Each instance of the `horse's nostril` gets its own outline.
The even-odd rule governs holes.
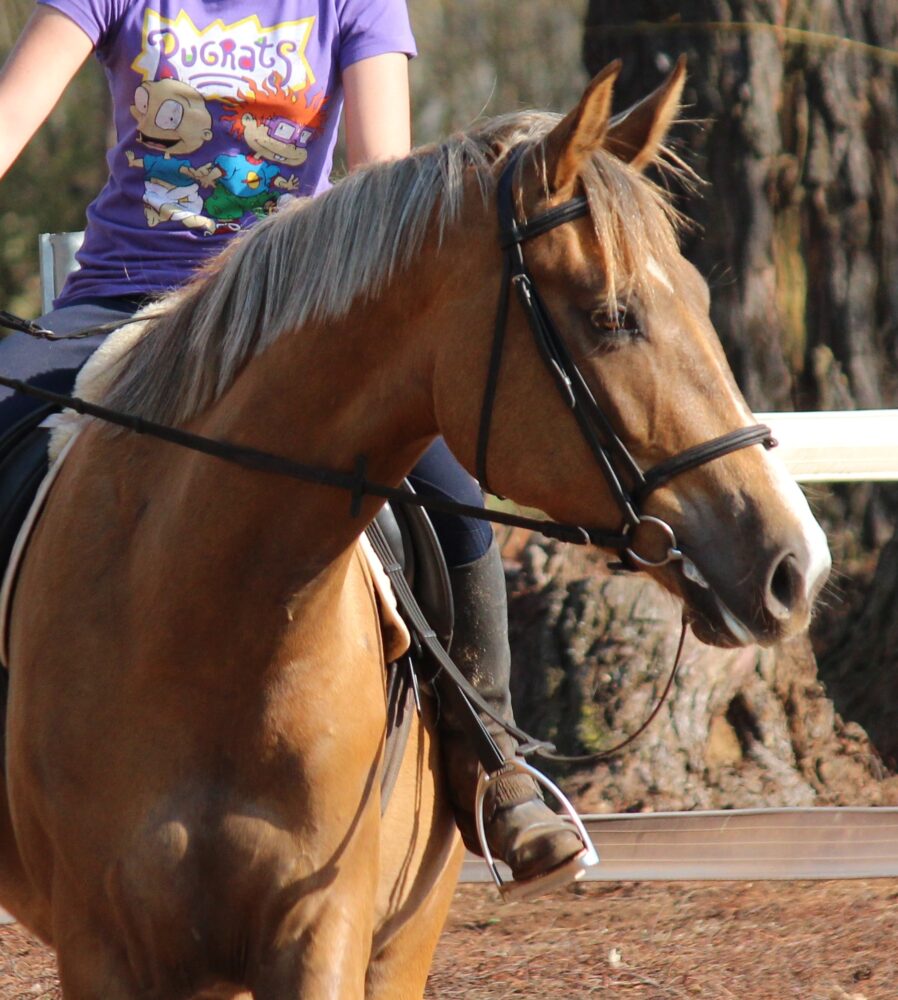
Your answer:
[[[780,559],[773,569],[770,577],[768,589],[768,610],[776,617],[786,617],[794,611],[804,595],[804,586],[803,575],[794,554],[788,553]]]

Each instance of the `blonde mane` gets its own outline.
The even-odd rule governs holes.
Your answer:
[[[526,112],[500,117],[436,146],[421,148],[402,160],[375,165],[353,174],[318,198],[303,200],[257,224],[245,237],[239,237],[185,286],[142,313],[139,336],[129,336],[126,350],[109,350],[110,362],[92,395],[106,405],[162,423],[182,424],[211,405],[227,390],[246,363],[288,331],[341,318],[355,305],[375,299],[416,257],[431,226],[436,225],[439,236],[459,216],[465,173],[474,169],[485,199],[494,187],[493,164],[512,147],[522,145],[540,158],[543,140],[560,117],[549,113]],[[581,176],[605,263],[611,297],[620,292],[640,260],[676,251],[675,214],[664,191],[610,154],[598,152]]]

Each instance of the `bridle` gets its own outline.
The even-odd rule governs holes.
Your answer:
[[[529,220],[519,221],[514,204],[514,180],[521,153],[520,147],[511,154],[498,180],[497,193],[500,245],[503,255],[503,268],[489,364],[481,410],[476,457],[477,476],[482,487],[489,492],[487,464],[490,430],[501,366],[509,309],[510,290],[512,286],[525,314],[539,352],[565,402],[569,405],[622,515],[622,526],[618,532],[583,528],[590,543],[620,551],[626,568],[649,568],[684,559],[671,526],[661,519],[641,512],[645,502],[652,493],[678,475],[733,452],[757,444],[771,449],[776,444],[769,426],[758,424],[738,429],[689,448],[643,471],[615,430],[598,403],[553,321],[525,262],[523,244],[565,224],[590,214],[587,198],[579,195]],[[652,560],[638,554],[633,547],[633,537],[640,525],[650,525],[662,533],[668,549],[662,560]]]

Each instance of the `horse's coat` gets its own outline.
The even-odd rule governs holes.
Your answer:
[[[92,424],[85,427],[60,474],[22,567],[12,612],[5,794],[0,811],[0,902],[56,947],[66,1000],[190,997],[204,990],[251,991],[256,1000],[399,1000],[420,996],[461,860],[428,716],[415,730],[389,809],[381,818],[378,789],[385,722],[383,655],[372,582],[356,552],[356,537],[377,506],[368,500],[355,520],[340,492],[253,473],[162,443]],[[614,67],[598,77],[570,116],[503,119],[465,138],[352,178],[319,201],[261,224],[199,279],[146,317],[145,333],[115,372],[105,403],[312,464],[349,469],[366,454],[370,478],[397,484],[437,432],[471,469],[499,272],[493,184],[511,145],[528,144],[517,181],[520,210],[531,216],[585,189],[593,217],[560,227],[527,244],[528,263],[552,314],[627,446],[646,464],[751,422],[707,317],[707,287],[677,252],[668,204],[640,171],[656,161],[682,86],[683,68],[621,121],[609,119]],[[726,645],[748,638],[769,643],[804,626],[827,565],[825,544],[798,491],[781,480],[774,458],[754,446],[690,471],[653,494],[647,507],[669,522],[710,587],[703,589],[670,565],[653,574],[686,601],[701,636]],[[564,520],[603,527],[617,524],[606,486],[540,358],[521,314],[512,309],[490,440],[490,476],[497,490]],[[631,321],[614,326],[619,305]]]

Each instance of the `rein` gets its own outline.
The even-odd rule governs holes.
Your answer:
[[[55,393],[0,374],[0,384],[26,395],[143,434],[249,469],[349,491],[351,495],[351,516],[358,516],[363,495],[377,496],[394,503],[468,516],[514,527],[522,527],[573,544],[586,544],[593,540],[584,529],[571,525],[494,511],[433,497],[428,498],[403,490],[368,481],[364,474],[365,460],[360,458],[353,473],[302,464],[282,456],[198,435],[104,407],[70,395]],[[391,581],[398,600],[420,640],[439,666],[460,689],[469,703],[508,731],[520,744],[518,752],[523,756],[534,754],[558,763],[586,764],[607,759],[635,741],[656,717],[668,695],[678,671],[687,627],[684,621],[674,664],[663,692],[651,713],[635,732],[611,748],[586,755],[572,756],[558,754],[553,744],[534,737],[498,716],[451,660],[421,610],[376,522],[370,522],[368,535]],[[475,728],[471,731],[481,760],[491,765],[490,774],[506,762],[473,707],[470,714]]]
[[[8,329],[25,333],[33,338],[51,341],[58,341],[86,339],[98,333],[110,332],[126,324],[120,321],[87,328],[71,334],[57,334],[32,321],[24,319],[4,310],[0,310],[0,326]]]
[[[492,415],[499,381],[512,286],[526,317],[540,354],[564,400],[568,404],[620,510],[623,522],[619,531],[608,531],[477,507],[434,497],[426,497],[366,479],[366,457],[359,456],[352,472],[301,463],[283,456],[199,435],[0,375],[0,385],[49,403],[249,469],[347,491],[350,495],[350,515],[359,516],[363,497],[370,496],[396,503],[537,531],[550,538],[574,544],[591,544],[619,552],[623,569],[659,567],[679,560],[685,576],[704,584],[688,557],[678,548],[673,528],[662,519],[640,512],[646,498],[674,477],[738,450],[761,443],[767,450],[777,445],[768,426],[759,424],[741,428],[691,447],[643,471],[606,417],[559,333],[525,263],[522,244],[567,223],[589,215],[588,199],[578,196],[528,221],[518,220],[513,198],[514,174],[520,155],[519,149],[511,155],[498,180],[497,196],[503,268],[490,358],[481,408],[476,455],[477,479],[488,492],[487,461]],[[472,705],[493,718],[521,743],[520,754],[536,753],[558,763],[586,764],[607,759],[635,741],[654,720],[669,694],[680,665],[687,625],[683,624],[675,660],[664,689],[653,710],[635,732],[609,749],[574,757],[555,753],[553,745],[533,738],[497,717],[450,660],[418,607],[390,553],[375,531],[372,541],[423,644]],[[666,557],[656,561],[642,557],[633,549],[635,530],[649,523],[667,537]],[[0,324],[46,340],[79,339],[104,328],[61,337],[33,323],[0,310]],[[479,756],[490,774],[506,763],[473,707],[471,712],[480,729]]]
[[[426,497],[366,479],[366,458],[360,455],[352,472],[301,463],[284,456],[196,434],[99,405],[71,395],[53,392],[19,380],[0,375],[0,384],[28,396],[152,437],[214,457],[249,470],[263,472],[309,483],[341,489],[351,493],[350,512],[353,517],[359,515],[363,498],[368,495],[396,503],[536,531],[557,540],[579,545],[592,544],[613,549],[618,547],[618,534],[584,528],[580,526],[497,511],[434,497]]]

